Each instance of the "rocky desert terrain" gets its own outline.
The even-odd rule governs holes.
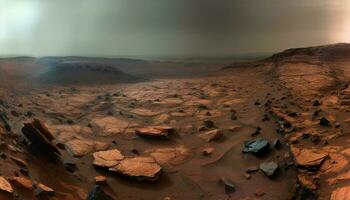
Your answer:
[[[68,61],[44,59],[26,58],[0,59],[0,187],[2,199],[100,199],[171,199],[263,199],[270,200],[293,199],[297,200],[320,199],[343,200],[350,199],[350,146],[350,114],[350,90],[349,86],[350,68],[350,44],[337,44],[332,45],[287,50],[260,61],[194,69],[190,64],[180,68],[185,76],[157,76],[157,72],[163,75],[161,64],[152,65],[151,76],[143,77],[127,66],[112,65],[110,60],[101,64],[102,60]],[[141,68],[142,61],[132,61]]]

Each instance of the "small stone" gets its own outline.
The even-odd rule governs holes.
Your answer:
[[[95,184],[100,185],[105,185],[107,182],[107,180],[105,176],[96,176],[95,179]]]
[[[256,197],[261,197],[265,195],[265,192],[261,190],[258,190],[254,193]]]
[[[259,167],[263,172],[266,176],[271,177],[275,174],[278,168],[278,164],[274,162],[263,162],[265,163],[261,163]]]
[[[230,119],[233,120],[237,120],[237,118],[236,113],[231,113],[231,115]]]
[[[276,149],[278,149],[281,145],[281,143],[279,139],[276,139],[272,142],[271,146]]]
[[[321,104],[322,103],[318,100],[314,100],[313,102],[313,106],[320,106]]]
[[[113,198],[111,197],[103,191],[102,187],[98,185],[95,185],[90,192],[86,200],[113,200]]]
[[[42,197],[46,196],[50,196],[54,195],[54,190],[51,188],[43,184],[38,184],[35,190],[35,196]]]
[[[204,149],[203,150],[202,152],[204,156],[208,156],[212,154],[215,150],[213,147],[208,147]]]
[[[22,177],[13,177],[9,178],[9,181],[15,185],[19,187],[24,188],[29,190],[33,190],[33,182],[30,180],[26,178]]]
[[[230,178],[223,177],[221,178],[220,178],[219,182],[223,184],[224,184],[225,188],[225,192],[227,193],[231,193],[235,191],[235,185],[232,180],[228,179]]]
[[[327,118],[323,117],[320,119],[320,125],[323,126],[330,126],[330,122]]]
[[[245,172],[247,173],[251,173],[259,171],[259,168],[257,166],[254,166],[246,168]]]
[[[213,130],[197,135],[201,138],[207,141],[208,142],[214,141],[216,140],[220,140],[218,139],[222,138],[223,134],[222,130],[216,129],[214,130]]]
[[[206,121],[203,121],[204,126],[207,128],[214,128],[215,127],[215,123],[213,121],[209,120],[204,120]]]
[[[76,164],[74,162],[66,161],[65,163],[64,161],[64,166],[66,170],[72,173],[76,171],[77,169]]]
[[[251,179],[251,175],[249,173],[245,173],[244,176],[246,179],[246,180],[250,180]]]

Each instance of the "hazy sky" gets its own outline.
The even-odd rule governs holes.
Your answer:
[[[40,56],[45,55],[84,55],[107,56],[150,56],[154,57],[163,56],[175,57],[182,56],[226,56],[245,53],[266,52],[275,52],[286,48],[340,42],[350,42],[350,0],[0,0],[0,54],[5,55],[19,54]]]

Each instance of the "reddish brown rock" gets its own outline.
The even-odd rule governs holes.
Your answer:
[[[15,185],[16,186],[30,190],[33,190],[33,182],[30,180],[26,178],[22,177],[12,177],[8,179],[10,180],[9,181]]]
[[[202,154],[205,156],[209,156],[209,155],[213,154],[213,153],[215,150],[215,148],[211,147],[206,147],[208,148],[204,148],[202,151]]]
[[[154,181],[158,179],[160,174],[161,174],[161,168],[158,163],[157,163],[153,157],[136,157],[134,158],[127,158],[123,160],[117,165],[114,167],[110,168],[111,171],[114,171],[123,175],[140,180],[145,180]]]
[[[214,130],[212,130],[198,135],[198,137],[199,137],[207,141],[208,142],[214,141],[219,139],[223,137],[223,134],[222,130],[216,129]]]
[[[11,156],[10,155],[11,160],[13,160],[18,166],[22,167],[27,168],[27,162],[17,157]]]
[[[81,157],[85,155],[94,151],[98,151],[105,150],[109,148],[109,144],[107,143],[89,140],[81,139],[75,139],[66,143],[65,145],[67,149],[73,156],[77,157]]]
[[[135,130],[136,134],[143,136],[152,137],[160,137],[164,138],[168,137],[170,133],[174,130],[174,128],[169,126],[151,126],[149,127],[139,128]]]
[[[308,189],[311,190],[315,190],[319,187],[318,186],[315,182],[315,180],[312,176],[302,175],[304,174],[299,174],[298,177],[298,181],[303,187]]]
[[[148,154],[156,160],[156,162],[160,164],[161,165],[177,165],[183,163],[185,160],[190,154],[190,150],[187,148],[183,146],[177,146],[179,147],[171,148],[162,148],[150,150],[145,151],[146,154]]]
[[[55,193],[53,189],[43,184],[38,184],[35,190],[35,195],[39,197],[50,196],[54,195],[54,193]]]
[[[11,185],[4,177],[0,176],[0,191],[3,191],[7,193],[11,193],[11,194],[13,193],[13,189]]]
[[[303,148],[299,148],[292,145],[291,148],[291,153],[293,154],[296,164],[299,166],[308,168],[309,167],[315,167],[321,165],[323,162],[328,156],[328,154],[326,153],[318,153],[310,149]]]
[[[95,166],[104,167],[108,168],[113,167],[120,163],[120,161],[124,159],[124,157],[119,150],[115,149],[111,150],[95,152],[93,155],[94,160],[93,163]]]
[[[99,185],[103,185],[107,183],[107,180],[105,176],[96,176],[95,179],[95,183]]]
[[[350,200],[350,186],[345,187],[339,188],[335,190],[332,192],[330,200]]]
[[[129,125],[129,123],[127,121],[117,118],[109,116],[110,117],[97,118],[92,120],[90,124],[91,124],[92,130],[93,128],[95,134],[99,136],[112,136],[114,135],[123,133],[127,128]]]

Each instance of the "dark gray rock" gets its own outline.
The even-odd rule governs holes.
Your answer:
[[[267,176],[270,177],[274,176],[278,168],[278,164],[274,162],[263,162],[265,163],[261,163],[259,167],[262,172]]]
[[[249,141],[245,141],[244,144],[244,146],[242,152],[245,153],[261,154],[267,152],[269,148],[269,142],[265,139],[261,138],[257,138],[257,139]]]
[[[90,192],[86,200],[113,200],[113,198],[106,194],[101,187],[102,186],[97,185],[96,184]]]
[[[320,125],[325,126],[330,126],[330,122],[327,118],[323,117],[320,119]]]

